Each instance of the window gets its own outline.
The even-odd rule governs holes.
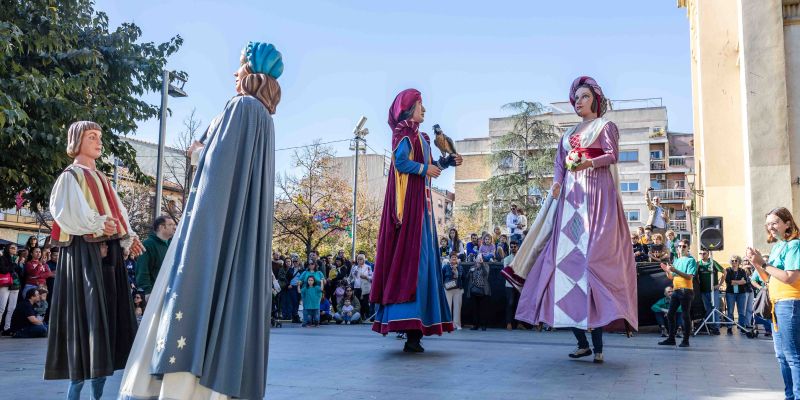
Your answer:
[[[653,160],[663,160],[663,151],[659,150],[653,150],[655,151],[650,151],[650,159]]]
[[[686,221],[687,219],[687,217],[686,210],[675,210],[674,213],[674,220],[682,221]]]
[[[621,192],[638,192],[639,190],[639,182],[637,181],[624,181],[620,182],[620,188]]]
[[[626,218],[628,222],[638,222],[640,219],[640,214],[639,210],[625,210],[625,212]]]
[[[512,168],[513,164],[513,158],[510,156],[506,156],[508,157],[505,157],[499,162],[498,167],[501,169],[508,169]]]
[[[638,160],[638,151],[636,150],[622,150],[619,154],[619,162],[637,162]]]

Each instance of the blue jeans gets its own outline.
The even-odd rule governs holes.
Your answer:
[[[780,368],[785,387],[785,399],[800,400],[800,300],[785,300],[776,302],[774,309],[776,321],[776,328],[773,334],[774,347]]]
[[[67,394],[67,400],[79,400],[81,391],[83,387],[85,381],[81,380],[71,380],[69,388]],[[102,396],[105,383],[107,377],[100,377],[98,378],[90,379],[90,382],[92,390],[92,398],[96,399],[100,399]]]
[[[743,293],[726,293],[727,315],[732,321],[733,319],[734,304],[736,306],[738,315],[738,323],[743,326],[748,326],[750,321],[746,319],[746,303],[747,297],[746,293],[742,292]]]
[[[14,333],[13,338],[38,338],[47,337],[48,329],[46,323],[41,325],[32,325],[28,327],[20,329]]]
[[[304,321],[303,325],[314,324],[316,325],[319,324],[320,314],[320,309],[305,309],[304,307],[303,311],[304,317]]]
[[[712,312],[711,301],[711,296],[712,292],[702,292],[702,299],[705,311],[706,311],[705,318]],[[707,325],[714,330],[719,330],[719,323],[718,316],[715,314],[710,322],[713,322]],[[720,301],[720,293],[717,289],[713,292],[714,294],[714,309],[719,309]]]

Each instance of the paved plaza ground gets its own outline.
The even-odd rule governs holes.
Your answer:
[[[590,359],[570,360],[566,355],[575,348],[574,338],[569,331],[546,332],[491,330],[485,332],[464,330],[423,340],[425,354],[406,354],[401,351],[403,342],[392,336],[382,337],[371,332],[367,326],[323,326],[319,328],[301,328],[297,325],[285,324],[283,328],[272,330],[268,379],[267,399],[513,399],[782,399],[782,383],[770,339],[751,339],[741,336],[695,337],[690,349],[657,346],[658,335],[642,334],[629,339],[619,334],[605,334],[605,364],[595,366]],[[0,343],[0,399],[64,399],[67,381],[41,381],[46,343],[45,339],[19,339],[1,338]],[[120,371],[109,379],[105,399],[115,399],[121,377]]]

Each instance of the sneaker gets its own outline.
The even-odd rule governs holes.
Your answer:
[[[470,327],[470,330],[478,330],[479,328],[479,326],[478,325],[474,325],[471,329]]]
[[[403,351],[409,353],[422,353],[424,352],[424,348],[418,343],[412,343],[406,342],[404,346],[404,347]]]
[[[585,357],[593,354],[592,350],[590,348],[586,348],[582,349],[578,347],[575,351],[569,354],[569,357],[575,359]]]
[[[676,343],[675,338],[671,337],[668,338],[662,341],[658,342],[658,345],[672,345],[672,346],[676,345]]]
[[[481,327],[482,332],[483,331],[485,331],[488,329],[486,328],[488,327],[485,326]]]
[[[400,333],[395,337],[399,340],[405,340],[406,338],[406,334],[402,332]]]
[[[690,347],[689,341],[687,340],[683,340],[679,345],[679,347]]]
[[[732,335],[733,333],[733,329],[731,328],[727,328],[727,335]]]
[[[10,330],[2,330],[4,331],[0,332],[0,336],[3,336],[8,337],[12,336],[12,334]]]
[[[666,328],[662,327],[660,327],[660,333],[661,337],[668,337]]]
[[[710,334],[716,336],[721,335],[720,331],[718,330],[720,329],[712,329],[714,330],[710,330]]]
[[[598,353],[596,352],[594,356],[594,358],[593,363],[600,364],[604,362],[602,353]]]

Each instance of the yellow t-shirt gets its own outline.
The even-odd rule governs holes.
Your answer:
[[[768,264],[785,271],[789,271],[800,270],[800,240],[794,239],[789,241],[780,241],[774,244],[770,254]],[[791,285],[784,283],[773,277],[769,282],[769,296],[773,302],[785,299],[800,299],[800,279]]]
[[[673,265],[675,269],[685,274],[691,275],[693,276],[697,274],[697,261],[692,257],[687,255],[679,258],[674,261]],[[693,289],[693,283],[691,278],[684,278],[679,275],[674,273],[673,276],[673,289]]]

